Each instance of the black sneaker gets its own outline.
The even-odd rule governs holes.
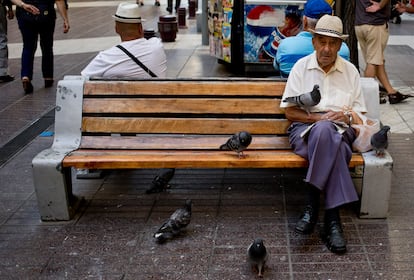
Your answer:
[[[13,81],[15,79],[14,76],[10,75],[3,75],[5,76],[0,76],[0,83],[4,83]]]

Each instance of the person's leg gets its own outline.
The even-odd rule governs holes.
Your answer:
[[[40,45],[42,52],[42,73],[45,80],[45,87],[49,87],[53,84],[54,68],[54,62],[53,43],[55,24],[55,19],[49,20],[42,23],[39,29],[40,41]]]
[[[31,83],[33,76],[33,71],[34,57],[37,47],[38,34],[38,30],[37,26],[34,22],[30,21],[26,21],[18,18],[18,24],[22,35],[23,45],[22,55],[21,62],[21,77],[23,85],[24,90],[26,94],[33,92],[33,87]]]
[[[362,39],[361,50],[365,53],[364,57],[366,61],[366,68],[364,74],[365,77],[373,77],[377,79],[387,92],[388,97],[390,104],[396,104],[411,96],[400,93],[392,87],[385,69],[385,59],[384,54],[387,44],[389,36],[388,24],[383,25],[375,26],[370,26],[365,29],[363,33],[359,29],[356,37]]]
[[[295,226],[295,231],[305,234],[313,231],[317,218],[317,211],[319,203],[319,190],[323,191],[325,195],[325,220],[324,225],[326,246],[333,252],[338,253],[342,253],[346,251],[346,242],[344,238],[339,216],[339,206],[358,199],[349,171],[348,166],[349,161],[352,155],[351,144],[355,138],[355,132],[351,129],[346,130],[342,135],[338,133],[332,123],[327,121],[316,123],[309,133],[308,138],[304,139],[298,135],[306,129],[307,125],[294,125],[289,130],[290,142],[295,152],[309,161],[309,166],[306,178],[309,187],[308,199],[308,203],[300,219]]]
[[[170,13],[172,13],[172,10],[173,0],[167,0],[167,6],[166,10]]]
[[[8,75],[8,56],[7,37],[7,23],[6,8],[2,5],[0,3],[0,77]]]
[[[295,232],[303,234],[308,234],[312,233],[316,224],[318,216],[320,200],[320,190],[311,184],[306,182],[307,192],[306,203],[303,211],[298,221],[295,226]],[[295,123],[289,128],[289,140],[292,147],[295,153],[308,160],[308,147],[306,139],[300,136],[303,131],[308,128],[309,124]]]
[[[325,209],[324,229],[323,238],[325,242],[328,249],[334,253],[341,254],[345,253],[347,249],[346,248],[347,243],[344,237],[343,231],[340,218],[339,208]]]

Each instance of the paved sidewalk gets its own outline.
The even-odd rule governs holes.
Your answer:
[[[35,93],[24,96],[19,80],[6,84],[0,84],[0,160],[0,198],[0,279],[256,279],[246,264],[245,253],[248,244],[255,237],[263,237],[271,255],[264,279],[413,279],[414,261],[414,203],[414,126],[414,99],[399,105],[381,104],[381,120],[392,127],[389,150],[394,160],[394,167],[389,219],[361,220],[356,217],[353,205],[349,205],[342,213],[349,252],[340,257],[330,253],[319,239],[320,226],[309,238],[295,234],[293,228],[303,204],[302,171],[285,173],[281,170],[178,170],[167,193],[149,195],[143,194],[157,170],[112,171],[100,179],[74,181],[74,192],[85,197],[87,201],[72,222],[40,222],[32,180],[31,160],[38,152],[50,146],[54,138],[46,134],[39,135],[43,130],[52,131],[56,87],[44,90],[41,76],[37,73],[34,79]],[[55,63],[56,81],[67,75],[78,75],[80,71],[98,51],[117,42],[111,17],[119,1],[100,1],[92,2],[68,1],[72,29],[68,35],[61,34],[59,19],[56,30]],[[233,76],[210,55],[208,46],[201,45],[201,35],[196,32],[195,20],[187,20],[188,29],[180,29],[175,42],[165,44],[168,60],[168,77]],[[414,17],[405,16],[401,25],[390,24],[391,36],[386,55],[388,73],[392,83],[402,91],[414,93],[414,36]],[[185,235],[162,246],[153,243],[152,234],[159,224],[187,198],[194,200],[194,216]],[[10,68],[12,74],[19,77],[21,38],[15,21],[9,23]],[[144,27],[156,29],[158,16],[165,13],[166,0],[161,0],[161,7],[155,7],[152,0],[146,0],[142,10],[147,20]],[[35,67],[40,68],[38,56]]]

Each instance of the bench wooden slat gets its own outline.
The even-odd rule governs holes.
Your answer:
[[[82,121],[82,132],[99,133],[179,133],[202,134],[232,134],[238,131],[244,130],[248,131],[252,134],[285,134],[290,122],[284,119],[230,119],[208,118],[142,118],[138,117],[134,118],[110,117],[84,117]]]
[[[281,82],[257,80],[244,81],[236,79],[225,79],[213,82],[209,81],[193,81],[189,80],[181,81],[165,80],[157,80],[150,81],[145,81],[145,87],[142,81],[113,81],[109,82],[101,81],[89,81],[84,84],[84,95],[138,95],[162,95],[166,94],[171,95],[211,95],[218,96],[223,95],[228,96],[235,95],[248,96],[246,95],[269,96],[281,96],[285,87],[285,82]]]
[[[80,149],[115,149],[138,150],[153,150],[157,149],[172,150],[181,150],[185,149],[192,150],[211,150],[218,149],[220,145],[226,142],[229,136],[212,136],[184,135],[140,135],[136,136],[82,136]],[[251,150],[290,149],[290,145],[287,136],[278,137],[276,136],[258,136],[254,135],[252,142],[247,149]]]
[[[93,169],[109,169],[120,168],[124,169],[147,168],[302,168],[307,167],[307,161],[297,155],[293,154],[291,150],[269,151],[245,151],[246,158],[239,159],[236,153],[229,151],[168,151],[155,151],[151,150],[141,151],[111,150],[77,150],[66,156],[63,162],[63,167],[69,167]],[[358,154],[354,154],[350,163],[350,167],[364,164],[362,156]]]
[[[268,98],[260,99],[232,98],[228,99],[218,98],[187,98],[183,99],[177,98],[138,98],[134,99],[130,98],[96,98],[92,99],[85,99],[83,105],[83,112],[86,113],[171,113],[224,114],[283,114],[284,110],[279,108],[280,100]]]

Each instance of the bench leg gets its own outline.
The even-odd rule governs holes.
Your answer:
[[[361,205],[359,216],[361,218],[385,218],[388,216],[389,202],[391,190],[391,184],[393,161],[389,153],[387,151],[384,157],[380,158],[376,156],[374,151],[370,151],[362,154],[364,158],[364,173],[362,182]]]
[[[72,194],[72,181],[71,170],[69,167],[62,170],[61,165],[62,160],[65,154],[51,149],[47,149],[38,154],[32,161],[34,184],[36,194],[38,203],[39,212],[42,220],[47,221],[70,220],[73,216],[79,204],[80,200]]]

